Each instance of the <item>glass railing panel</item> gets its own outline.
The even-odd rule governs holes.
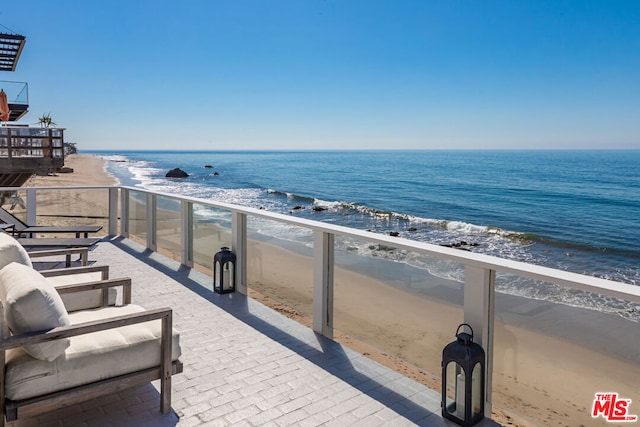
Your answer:
[[[247,278],[249,290],[249,295],[255,297],[268,304],[281,304],[276,309],[284,314],[289,315],[309,327],[312,321],[313,271],[313,234],[311,230],[265,219],[249,217],[247,221],[248,234],[247,255]],[[250,292],[255,291],[261,295],[255,295]],[[266,300],[260,298],[266,296]]]
[[[14,191],[0,191],[0,204],[6,212],[17,219],[11,222],[42,226],[64,226],[99,225],[103,229],[92,235],[101,236],[108,234],[109,194],[109,189],[43,189],[35,190],[36,197],[35,202],[37,206],[28,206],[27,189]],[[34,222],[28,224],[27,217],[27,208],[36,210],[36,218]],[[64,237],[64,234],[57,233],[57,237]],[[76,233],[70,233],[68,237],[74,237]]]
[[[8,190],[0,192],[0,206],[5,210],[15,217],[21,222],[26,224],[27,220],[27,194],[26,190]]]
[[[7,99],[8,103],[13,104],[21,104],[28,105],[28,82],[4,81],[0,81],[0,89],[4,90],[6,94]]]
[[[108,231],[109,201],[109,189],[93,189],[85,188],[83,189],[57,189],[53,190],[41,189],[36,191],[37,213],[37,225],[44,226],[55,226],[94,225],[102,226],[102,230],[95,235],[106,235]]]
[[[441,359],[443,346],[454,340],[456,328],[463,320],[463,287],[464,269],[462,265],[441,260],[389,246],[357,239],[336,237],[335,242],[334,303],[334,337],[338,332],[373,347],[375,351],[399,358],[427,373],[434,379],[441,377]]]
[[[637,386],[640,382],[640,315],[636,304],[571,289],[550,283],[538,282],[509,275],[497,274],[496,285],[493,402],[497,406],[543,425],[552,420],[571,420],[571,425],[605,425],[605,418],[593,419],[591,414],[596,392],[617,392],[620,398],[633,399],[637,394]]]
[[[181,250],[182,229],[181,216],[181,206],[179,200],[161,196],[156,196],[156,243],[157,251],[177,260],[180,260]]]
[[[129,190],[129,210],[128,208],[129,221],[128,228],[129,232],[129,236],[132,240],[136,240],[140,243],[146,245],[147,227],[147,194],[143,192]]]
[[[211,274],[213,269],[213,255],[219,251],[221,247],[227,247],[231,248],[231,211],[219,209],[200,204],[193,204],[193,232],[194,240],[193,249],[194,263]]]

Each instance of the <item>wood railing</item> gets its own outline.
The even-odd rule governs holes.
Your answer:
[[[0,157],[9,158],[41,157],[48,158],[64,158],[64,153],[63,147],[64,143],[63,133],[65,129],[52,128],[12,127],[0,127]]]
[[[40,173],[45,173],[59,169],[64,166],[64,129],[54,128],[42,128],[3,126],[0,129],[0,173],[2,185],[11,186],[21,186],[31,174]]]

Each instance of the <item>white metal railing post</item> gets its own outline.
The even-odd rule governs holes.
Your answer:
[[[109,202],[108,235],[111,236],[116,236],[118,233],[118,187],[110,187],[109,190]]]
[[[495,270],[467,265],[465,265],[464,298],[464,322],[469,324],[473,328],[474,336],[474,341],[481,345],[485,351],[486,358],[485,363],[485,417],[491,417],[492,405],[492,386],[494,335],[494,312],[495,290]]]
[[[247,295],[247,289],[247,218],[246,214],[234,211],[232,213],[232,250],[236,256],[236,290],[241,293]]]
[[[181,200],[181,264],[182,264],[188,267],[193,267],[193,203],[185,200]]]
[[[147,248],[153,251],[157,251],[157,196],[151,193],[147,193],[146,198],[146,236]]]
[[[37,225],[37,194],[35,188],[28,188],[27,191],[27,208],[26,223],[29,225]]]
[[[313,330],[329,338],[333,339],[333,295],[334,273],[334,234],[320,231],[314,231],[314,260],[313,283]]]
[[[122,188],[120,193],[121,197],[121,235],[126,238],[129,238],[129,231],[130,227],[129,220],[129,196],[130,190]]]

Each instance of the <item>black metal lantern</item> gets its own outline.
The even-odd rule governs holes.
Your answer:
[[[213,269],[214,291],[221,294],[233,292],[235,291],[236,261],[236,255],[230,251],[228,247],[222,247],[220,251],[214,255]]]
[[[456,341],[450,343],[443,349],[442,362],[442,416],[462,426],[472,426],[481,420],[484,416],[485,384],[485,352],[479,344],[473,342],[473,331],[470,325],[462,323],[456,331]],[[472,333],[459,332],[465,325]]]

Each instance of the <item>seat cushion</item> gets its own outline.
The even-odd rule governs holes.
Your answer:
[[[61,298],[51,283],[39,273],[28,266],[14,262],[0,270],[0,296],[3,302],[6,322],[12,334],[17,335],[69,325],[69,318]],[[69,345],[69,339],[60,339],[51,342],[29,345],[24,347],[25,351],[35,358],[50,361],[61,355]]]
[[[73,337],[70,345],[62,356],[51,362],[34,359],[21,350],[7,352],[5,387],[7,398],[15,400],[38,396],[153,367],[160,365],[161,320],[147,322]],[[144,311],[142,307],[130,304],[125,306],[109,307],[70,313],[69,318],[72,324],[76,324]],[[181,354],[178,332],[174,330],[172,336],[172,360],[177,360]]]
[[[32,267],[31,260],[27,252],[17,240],[5,232],[0,232],[0,270],[14,261],[27,266]]]

